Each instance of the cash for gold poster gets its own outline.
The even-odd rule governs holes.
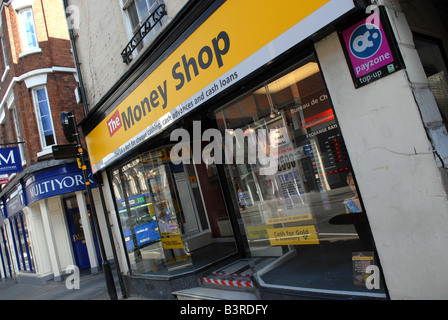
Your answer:
[[[184,246],[181,238],[179,233],[163,232],[165,233],[161,233],[161,238],[162,244],[164,249],[180,249],[184,248]]]
[[[295,227],[281,228],[269,229],[267,230],[270,242],[272,246],[293,245],[306,245],[319,244],[319,241],[316,230],[314,224],[309,226],[299,226]]]

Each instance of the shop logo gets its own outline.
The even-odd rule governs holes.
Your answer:
[[[0,151],[0,174],[9,174],[21,172],[23,171],[20,152],[18,147],[14,147],[12,148],[1,148]]]
[[[111,138],[123,125],[123,124],[120,117],[119,111],[117,110],[108,121],[107,124],[110,136]]]
[[[378,52],[382,45],[383,40],[382,33],[378,26],[371,24],[363,24],[356,29],[351,36],[349,44],[351,52],[354,56],[360,59],[367,59],[372,57]]]

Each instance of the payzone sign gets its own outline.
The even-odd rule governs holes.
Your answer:
[[[1,148],[0,151],[0,175],[5,174],[9,174],[18,173],[23,171],[21,155],[18,147],[15,147],[11,148]]]
[[[354,82],[356,88],[358,88],[371,83],[395,72],[401,69],[401,63],[397,53],[388,36],[387,28],[384,27],[386,23],[383,23],[381,17],[386,15],[384,11],[376,10],[378,11],[342,32],[341,37],[344,47],[346,55],[351,65],[351,71]]]

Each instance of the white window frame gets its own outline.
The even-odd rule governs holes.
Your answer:
[[[11,110],[13,114],[13,118],[16,136],[17,138],[17,142],[22,142],[24,141],[20,127],[20,122],[17,111],[17,109],[14,104],[11,108]],[[20,143],[19,146],[19,148],[21,156],[22,161],[22,165],[26,164],[25,154],[24,151],[24,147],[22,143]]]
[[[20,35],[22,43],[22,52],[19,56],[21,57],[32,53],[41,52],[41,49],[39,48],[39,44],[36,27],[34,19],[34,14],[31,6],[21,9],[17,12],[18,16],[19,24]],[[33,36],[36,44],[35,46],[30,46],[28,40],[28,35],[25,24],[28,21],[23,18],[27,13],[31,13],[31,20],[30,22],[32,26],[34,32],[32,36]]]
[[[37,86],[32,89],[33,100],[34,104],[35,111],[39,132],[40,141],[41,141],[42,150],[45,151],[51,150],[51,146],[56,145],[57,141],[56,133],[52,116],[51,106],[50,103],[47,88],[46,86]],[[45,92],[46,100],[47,102],[50,119],[51,126],[53,133],[54,140],[54,144],[48,146],[45,139],[45,133],[43,129],[42,117],[40,113],[39,103],[37,93],[37,91],[43,89]]]
[[[132,39],[136,31],[142,26],[142,22],[146,21],[151,12],[161,3],[165,3],[165,0],[155,0],[153,5],[149,9],[149,11],[143,14],[138,11],[136,0],[119,0],[120,5],[121,5],[124,18],[129,41]],[[160,30],[160,27],[151,35],[147,35],[137,49],[133,52],[132,57],[135,58],[142,50],[148,43],[152,42]],[[131,16],[129,9],[130,5],[134,5],[138,16],[139,21],[138,26],[133,26]],[[165,22],[162,22],[161,28],[165,24],[166,20]]]
[[[4,64],[4,68],[3,73],[1,77],[1,82],[4,82],[8,73],[10,69],[9,65],[8,58],[6,51],[6,48],[4,40],[4,36],[1,36],[0,39],[2,51]]]

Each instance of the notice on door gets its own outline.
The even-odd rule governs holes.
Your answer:
[[[306,245],[319,244],[319,241],[315,227],[312,225],[306,226],[294,227],[283,228],[269,229],[267,230],[270,242],[272,246],[293,245]]]

